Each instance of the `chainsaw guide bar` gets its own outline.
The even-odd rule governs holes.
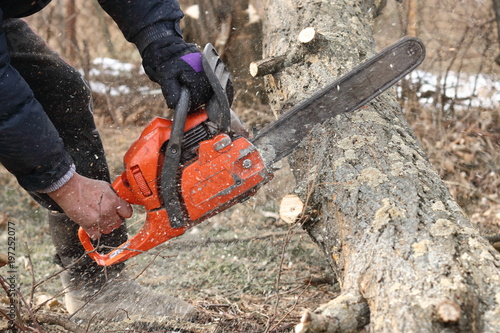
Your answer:
[[[390,46],[347,73],[343,76],[325,87],[291,109],[277,120],[260,131],[252,141],[261,153],[268,167],[272,167],[274,163],[291,153],[316,124],[322,123],[329,119],[341,114],[353,111],[364,105],[393,85],[421,64],[425,57],[425,46],[416,38],[405,38]]]

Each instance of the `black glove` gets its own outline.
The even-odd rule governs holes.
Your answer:
[[[191,110],[205,103],[209,100],[213,93],[212,89],[202,67],[202,56],[194,44],[185,43],[181,37],[175,36],[168,36],[155,41],[148,45],[142,54],[143,60],[143,66],[147,74],[151,80],[160,84],[164,97],[169,108],[175,108],[180,96],[181,87],[184,86],[188,88],[191,96],[190,102]]]

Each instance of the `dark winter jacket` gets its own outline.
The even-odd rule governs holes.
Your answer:
[[[68,173],[73,164],[71,158],[64,149],[63,143],[56,130],[35,98],[29,86],[19,74],[11,65],[7,47],[6,39],[1,27],[4,19],[28,15],[42,8],[49,0],[0,0],[0,162],[12,173],[16,176],[21,186],[29,191],[41,191],[50,187]],[[163,29],[178,31],[178,22],[183,15],[176,0],[99,0],[100,5],[114,20],[119,26],[127,40],[137,44],[140,49],[144,49],[150,40]]]

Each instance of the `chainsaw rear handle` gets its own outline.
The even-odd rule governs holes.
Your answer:
[[[190,103],[190,93],[187,87],[182,87],[179,100],[174,111],[174,119],[170,136],[166,149],[165,158],[161,179],[161,192],[162,196],[165,200],[169,213],[168,212],[159,205],[153,210],[148,210],[145,223],[142,228],[136,235],[107,254],[103,254],[99,253],[92,243],[90,237],[84,229],[80,228],[78,232],[78,236],[85,250],[91,258],[95,260],[99,265],[108,266],[121,262],[150,249],[172,238],[182,235],[186,229],[182,220],[175,223],[171,223],[168,214],[174,215],[177,219],[182,216],[180,199],[176,187],[177,183],[176,172],[179,166],[183,135]],[[131,204],[136,203],[133,198],[134,196],[128,187],[124,185],[123,181],[120,176],[113,184],[114,191],[123,199]]]
[[[144,225],[140,231],[136,235],[107,254],[98,253],[86,231],[80,227],[78,234],[79,239],[88,255],[98,264],[102,266],[109,266],[126,260],[150,249],[173,238],[181,235],[185,232],[185,228],[171,229],[168,223],[164,222],[169,220],[165,209],[160,210],[147,212],[146,220]]]

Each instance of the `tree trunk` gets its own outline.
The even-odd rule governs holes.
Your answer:
[[[420,145],[403,116],[394,92],[387,92],[365,107],[348,115],[342,115],[315,128],[290,161],[298,183],[297,191],[312,211],[317,211],[319,215],[303,226],[324,252],[341,286],[341,295],[313,312],[305,314],[296,332],[352,332],[364,329],[374,332],[500,332],[500,256],[471,224],[427,159]],[[360,0],[290,0],[267,2],[264,25],[263,58],[300,53],[302,58],[266,78],[270,102],[277,113],[295,104],[374,53],[374,42],[370,26],[371,20],[368,2]],[[302,47],[297,41],[298,32],[310,26],[320,33],[322,39],[312,47]]]

